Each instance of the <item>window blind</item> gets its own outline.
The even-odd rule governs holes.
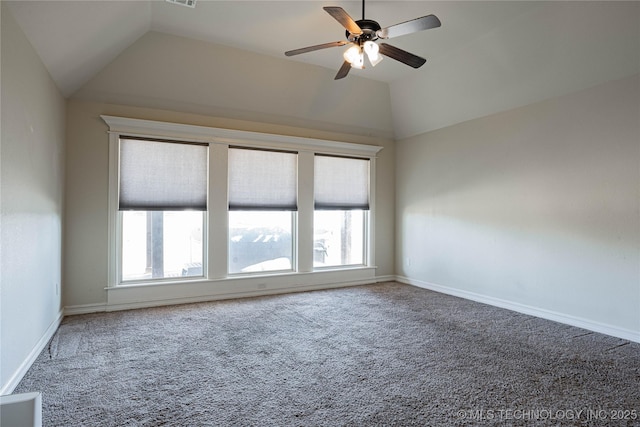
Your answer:
[[[230,148],[228,152],[229,182],[229,189],[228,194],[230,210],[297,210],[297,153],[240,148]]]
[[[120,165],[119,210],[207,210],[207,182],[208,146],[200,144],[120,138]]]
[[[314,188],[315,210],[327,210],[331,209],[338,210],[360,209],[369,210],[369,159],[339,157],[316,154],[314,170]]]

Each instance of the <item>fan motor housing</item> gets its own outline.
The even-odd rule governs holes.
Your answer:
[[[357,41],[363,43],[370,40],[372,41],[378,38],[376,32],[382,28],[376,21],[367,19],[362,19],[355,22],[360,28],[363,32],[358,35],[350,33],[347,29],[346,34],[347,39],[351,42]]]

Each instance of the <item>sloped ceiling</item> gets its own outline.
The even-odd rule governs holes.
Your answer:
[[[64,96],[68,97],[141,36],[150,30],[151,24],[150,18],[151,4],[147,2],[95,1],[16,1],[7,3],[14,17],[33,46]]]
[[[42,59],[65,96],[69,96],[93,74],[117,56],[121,51],[146,32],[152,30],[198,39],[293,61],[310,63],[336,70],[342,63],[342,48],[335,48],[287,58],[283,55],[286,50],[344,39],[344,29],[321,8],[328,5],[340,5],[356,19],[361,18],[361,2],[348,1],[199,1],[194,9],[160,0],[126,1],[18,1],[8,2],[13,15]],[[534,6],[529,2],[451,2],[383,1],[368,0],[364,14],[386,26],[434,13],[443,21],[443,27],[394,39],[392,43],[402,48],[431,59],[464,45],[483,34],[490,32]],[[406,77],[419,72],[388,58],[374,69],[357,71],[358,75],[371,79],[388,82]]]
[[[433,13],[441,19],[443,27],[392,39],[392,44],[427,58],[427,64],[416,70],[388,58],[376,67],[352,71],[351,75],[390,83],[393,120],[396,137],[402,138],[484,115],[565,93],[638,72],[640,67],[640,2],[456,1],[370,1],[366,2],[366,17],[377,20],[383,27]],[[194,9],[157,0],[151,1],[57,1],[5,1],[65,97],[69,97],[143,35],[150,31],[173,34],[291,61],[315,65],[335,71],[341,63],[342,48],[333,48],[288,58],[283,55],[285,50],[344,39],[344,30],[321,7],[329,5],[341,6],[356,19],[361,18],[361,2],[341,1],[199,1]]]
[[[390,83],[395,137],[401,139],[469,120],[589,88],[608,81],[620,79],[640,72],[640,2],[540,2],[523,14],[460,47],[434,59],[426,71]]]

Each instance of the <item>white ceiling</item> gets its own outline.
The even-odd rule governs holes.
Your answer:
[[[342,48],[333,48],[288,58],[283,55],[285,51],[302,47],[344,39],[344,29],[321,8],[328,5],[341,6],[356,20],[361,18],[362,4],[357,1],[214,1],[199,0],[195,9],[168,3],[164,0],[124,1],[20,1],[8,2],[13,15],[38,53],[64,95],[69,96],[143,34],[151,30],[193,38],[295,61],[305,62],[337,70],[342,62]],[[537,6],[535,2],[389,1],[368,0],[366,4],[366,17],[377,21],[384,27],[433,13],[441,19],[443,27],[392,39],[387,42],[431,60],[467,45],[475,39],[504,25],[517,16]],[[355,71],[363,77],[388,82],[408,77],[421,72],[388,58],[374,69]]]

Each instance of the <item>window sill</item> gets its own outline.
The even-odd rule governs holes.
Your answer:
[[[371,283],[375,282],[375,277],[376,266],[356,266],[352,267],[308,272],[292,272],[273,274],[259,274],[247,276],[233,276],[215,279],[198,279],[178,280],[125,284],[104,288],[107,292],[107,311],[177,304],[285,293],[340,287]]]

